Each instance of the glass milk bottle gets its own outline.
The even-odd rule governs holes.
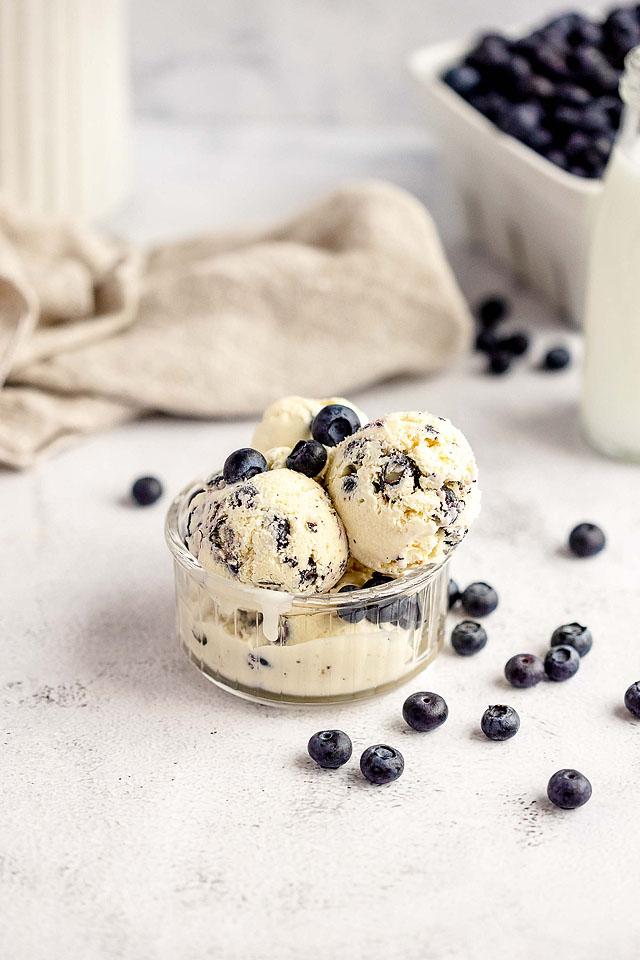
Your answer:
[[[595,448],[608,455],[622,459],[640,461],[640,46],[627,55],[620,90],[625,105],[621,130],[607,169],[592,241],[585,322],[586,350],[582,403],[582,420],[587,437]]]

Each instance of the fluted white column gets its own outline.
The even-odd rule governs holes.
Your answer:
[[[123,197],[128,183],[129,113],[129,72],[125,0],[0,0],[0,193],[5,199],[36,212],[66,216],[97,217],[107,214]]]

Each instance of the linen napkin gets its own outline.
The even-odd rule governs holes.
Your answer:
[[[439,370],[468,345],[472,323],[430,216],[415,198],[388,183],[366,182],[342,188],[293,219],[266,231],[205,235],[142,250],[89,229],[71,225],[37,222],[0,207],[0,464],[20,469],[85,435],[151,412],[206,418],[255,415],[281,394],[342,395],[391,377]]]

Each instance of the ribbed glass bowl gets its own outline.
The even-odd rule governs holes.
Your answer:
[[[172,503],[166,519],[165,537],[174,559],[177,631],[180,645],[197,668],[214,683],[244,698],[260,702],[319,704],[363,699],[391,689],[419,673],[437,654],[443,645],[448,599],[448,560],[379,586],[342,593],[299,595],[248,586],[205,570],[185,546],[181,520],[193,488],[191,484]]]

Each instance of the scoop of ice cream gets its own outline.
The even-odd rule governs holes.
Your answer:
[[[292,470],[275,469],[234,484],[207,488],[191,498],[186,519],[185,543],[205,568],[227,577],[252,585],[300,593],[312,593],[329,590],[339,581],[347,565],[348,551],[344,528],[327,494],[318,483]]]
[[[298,440],[311,439],[311,423],[318,412],[325,406],[332,404],[343,404],[351,408],[359,417],[361,424],[366,424],[368,417],[356,405],[343,398],[314,399],[295,396],[287,396],[268,406],[254,432],[252,446],[264,454],[273,448],[284,447],[292,448]]]
[[[464,536],[479,510],[476,460],[464,435],[447,420],[425,413],[407,412],[393,414],[367,425],[332,450],[325,480],[327,489],[345,526],[352,555],[361,563],[383,573],[397,576],[408,570],[442,561]]]

